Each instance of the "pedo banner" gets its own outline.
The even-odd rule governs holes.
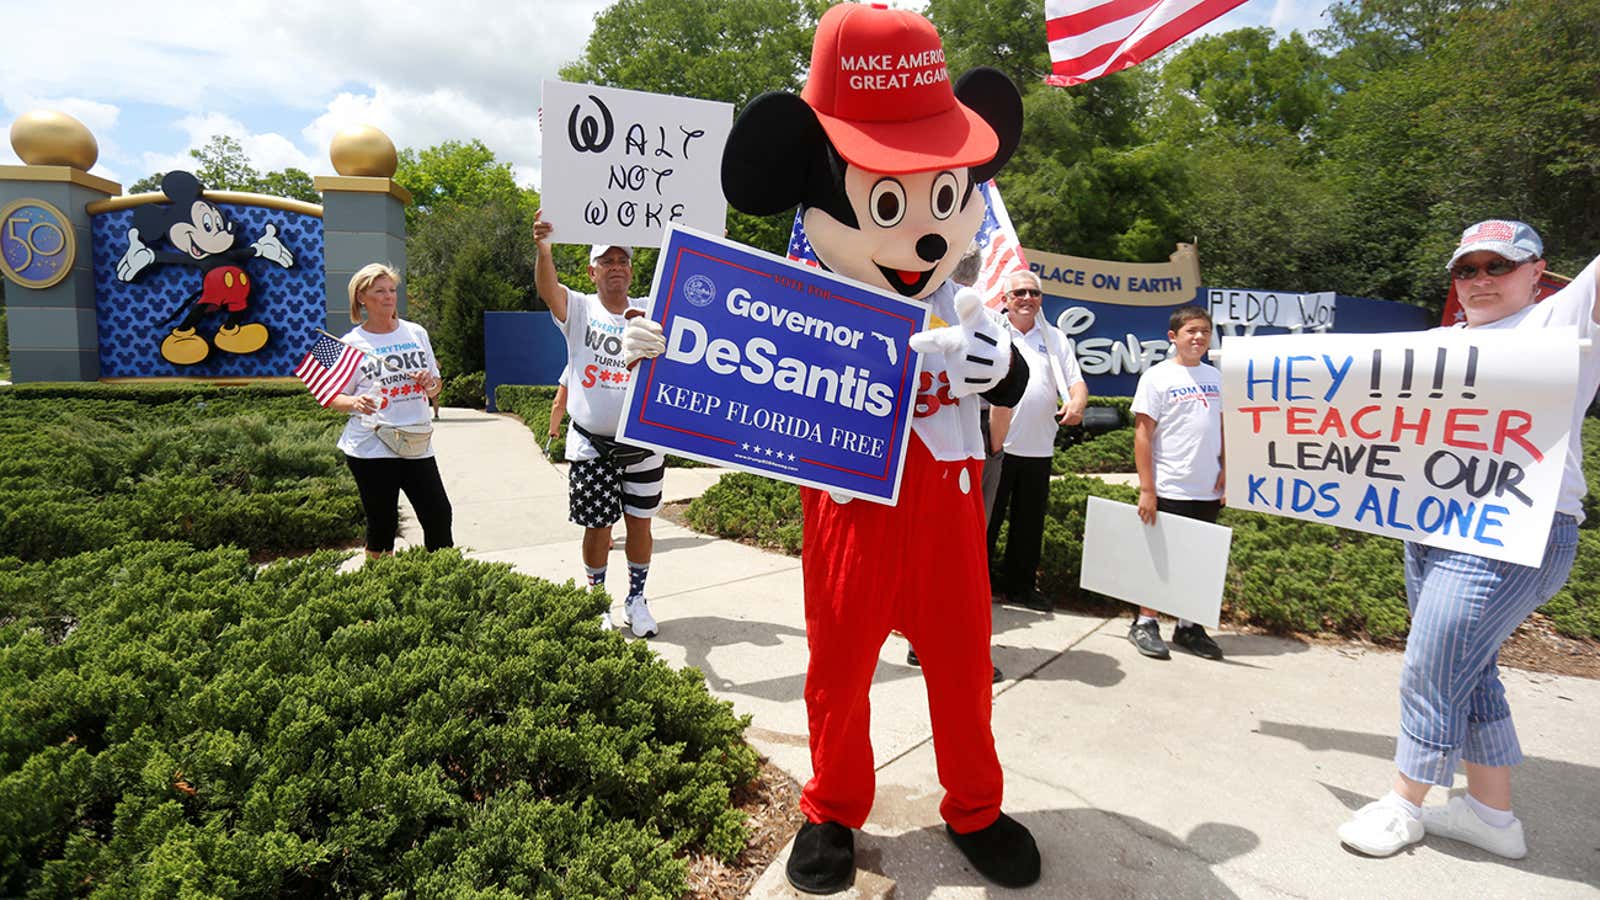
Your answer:
[[[1222,360],[1227,495],[1230,506],[1313,521],[1537,567],[1541,562],[1565,461],[1578,366],[1576,329],[1473,332],[1458,329],[1411,333],[1351,335],[1327,334],[1228,338]]]
[[[649,315],[663,326],[668,348],[661,356],[640,362],[629,383],[626,410],[618,435],[627,442],[807,486],[892,505],[896,500],[921,358],[909,349],[909,337],[926,327],[926,305],[878,291],[813,268],[685,228],[669,226],[657,265]]]
[[[726,209],[720,177],[722,151],[732,124],[733,106],[727,103],[582,84],[545,81],[541,109],[543,191],[540,197],[546,220],[560,225],[556,239],[564,243],[600,243],[624,246],[652,246],[660,243],[663,227],[672,222],[719,234],[725,229]]]

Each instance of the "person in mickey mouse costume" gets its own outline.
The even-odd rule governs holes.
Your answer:
[[[1000,405],[1014,405],[1026,387],[1027,365],[1012,348],[1006,329],[985,310],[978,294],[948,280],[984,218],[984,200],[976,188],[1005,164],[1021,136],[1022,106],[1016,87],[998,70],[975,68],[952,87],[939,36],[929,21],[916,13],[854,3],[834,6],[819,21],[807,84],[802,94],[769,93],[757,98],[738,116],[724,152],[721,182],[730,205],[752,215],[771,215],[800,205],[804,228],[820,262],[834,273],[929,304],[933,327],[913,337],[912,348],[922,354],[921,372],[899,501],[892,507],[803,488],[804,532],[803,568],[809,663],[805,689],[814,775],[802,791],[804,818],[786,870],[793,887],[816,894],[849,888],[854,876],[854,832],[867,820],[875,789],[868,692],[881,646],[892,628],[905,634],[921,660],[927,688],[947,834],[981,875],[1006,887],[1023,887],[1039,880],[1040,854],[1027,828],[1001,811],[1003,778],[991,730],[990,596],[985,548],[978,396]],[[660,324],[639,317],[624,331],[625,356],[646,358],[665,351]]]

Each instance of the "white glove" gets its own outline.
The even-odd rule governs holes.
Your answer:
[[[255,251],[256,256],[265,258],[285,268],[293,267],[295,258],[276,236],[276,227],[272,224],[268,224],[262,237],[257,240],[252,246]]]
[[[963,288],[956,294],[955,303],[959,324],[919,332],[911,337],[909,343],[913,350],[926,354],[940,352],[945,354],[951,395],[958,398],[987,391],[1000,382],[1009,371],[1011,359],[1011,332],[986,311],[979,293],[969,288]]]
[[[129,246],[117,266],[116,274],[119,281],[129,282],[155,260],[155,253],[140,241],[138,229],[134,227],[127,232]]]
[[[653,358],[662,354],[667,347],[662,326],[640,313],[627,319],[622,339],[623,358],[625,366],[630,368],[640,359]]]

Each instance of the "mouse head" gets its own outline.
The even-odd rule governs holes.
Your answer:
[[[136,210],[133,223],[148,242],[165,237],[174,249],[198,260],[229,250],[235,242],[234,225],[217,206],[203,198],[204,187],[192,173],[172,170],[163,177],[161,187],[170,203],[141,206]]]
[[[756,215],[776,214],[798,204],[808,239],[824,267],[864,283],[916,299],[928,296],[948,279],[984,219],[984,201],[974,188],[994,175],[1015,150],[1022,129],[1021,96],[1007,77],[994,69],[976,68],[952,87],[938,34],[929,21],[914,12],[850,3],[830,8],[819,23],[807,85],[800,96],[781,92],[762,94],[741,113],[730,134],[722,162],[723,191],[734,208]]]

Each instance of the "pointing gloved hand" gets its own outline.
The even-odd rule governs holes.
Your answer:
[[[944,352],[950,381],[950,394],[958,398],[984,392],[998,384],[1008,373],[1011,360],[1011,339],[1009,330],[986,310],[978,293],[965,287],[956,294],[955,303],[959,324],[931,329],[913,335],[909,342],[912,349],[922,354]]]

